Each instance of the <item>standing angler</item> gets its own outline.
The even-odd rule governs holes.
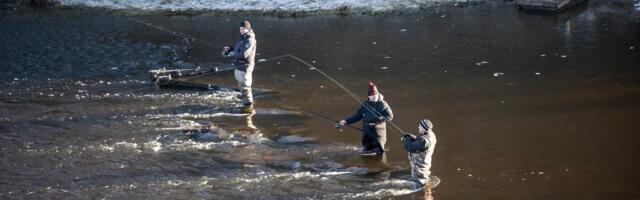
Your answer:
[[[252,81],[252,73],[254,69],[255,63],[256,48],[257,42],[255,38],[255,34],[252,29],[249,21],[245,20],[240,23],[239,29],[240,35],[240,40],[232,47],[224,47],[222,53],[224,57],[232,57],[234,60],[235,72],[235,78],[242,91],[242,100],[244,105],[249,106],[253,104],[253,97],[251,89]]]
[[[371,82],[369,81],[368,100],[363,102],[355,114],[339,122],[339,126],[343,126],[354,123],[360,120],[363,120],[363,135],[362,139],[363,151],[364,154],[372,153],[381,154],[385,152],[386,136],[386,122],[392,120],[393,116],[392,110],[384,100],[383,95],[378,93],[376,86]]]
[[[419,124],[418,129],[418,136],[406,133],[401,139],[404,143],[404,147],[408,152],[411,168],[411,174],[418,187],[421,188],[426,186],[430,188],[437,186],[439,182],[439,178],[432,176],[430,171],[432,158],[437,140],[435,134],[432,130],[433,126],[432,122],[427,119],[423,119]],[[426,184],[431,181],[430,185]],[[429,180],[433,178],[435,180]]]

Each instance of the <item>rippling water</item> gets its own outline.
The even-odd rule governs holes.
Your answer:
[[[312,111],[338,119],[352,113],[358,105],[336,86],[299,62],[286,58],[257,63],[255,87],[259,88],[254,114],[243,113],[237,91],[227,87],[211,90],[155,87],[149,81],[147,70],[187,63],[224,63],[217,47],[198,42],[186,44],[183,38],[153,29],[130,20],[139,19],[221,45],[232,43],[237,37],[236,23],[243,17],[210,15],[180,16],[150,15],[126,16],[102,10],[70,9],[31,10],[3,7],[0,16],[1,73],[0,102],[0,199],[170,198],[189,199],[377,199],[382,198],[421,199],[429,196],[412,190],[407,157],[395,132],[388,132],[390,151],[383,158],[358,157],[359,134],[349,129],[337,134],[332,124],[307,114]],[[596,1],[556,15],[523,13],[510,3],[490,2],[466,7],[442,6],[407,15],[355,16],[319,16],[300,18],[249,16],[258,35],[260,60],[291,53],[317,66],[357,93],[365,96],[367,80],[374,80],[394,110],[396,123],[406,131],[414,132],[419,119],[428,117],[434,121],[439,141],[432,171],[443,180],[433,195],[436,199],[632,199],[640,197],[634,182],[640,176],[634,166],[639,160],[637,140],[640,92],[640,36],[640,18],[636,3],[613,3]],[[199,83],[233,86],[232,74],[225,72],[190,80]]]

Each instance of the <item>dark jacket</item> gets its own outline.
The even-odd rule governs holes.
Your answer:
[[[364,101],[360,108],[356,112],[356,113],[346,119],[347,124],[351,124],[361,120],[365,123],[379,123],[387,121],[391,121],[393,118],[393,114],[391,109],[388,104],[384,101],[382,95],[379,102]],[[370,111],[367,106],[371,108],[386,118],[381,120],[379,115],[374,112]]]
[[[255,66],[255,62],[256,50],[257,42],[255,38],[255,34],[253,30],[249,30],[249,32],[243,35],[241,35],[240,39],[229,51],[234,59],[234,64],[237,69],[245,72],[249,71],[253,71],[253,67]]]
[[[362,145],[366,151],[374,151],[378,153],[384,152],[386,148],[386,125],[385,121],[391,121],[393,118],[393,114],[391,109],[387,103],[384,100],[382,95],[380,95],[380,100],[376,102],[364,101],[354,115],[353,115],[344,120],[349,124],[362,120],[363,124],[362,129],[363,133],[362,140]],[[384,118],[380,120],[380,113]],[[369,124],[371,123],[376,123],[373,125]],[[376,112],[370,111],[370,109],[375,111]]]
[[[412,138],[408,138],[403,140],[404,144],[404,148],[409,152],[412,153],[416,153],[425,152],[430,146],[431,145],[428,136],[428,134],[423,134],[418,136],[414,139]]]

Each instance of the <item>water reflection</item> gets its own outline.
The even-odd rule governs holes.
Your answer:
[[[247,125],[248,128],[253,131],[257,131],[259,129],[254,125],[253,120],[253,118],[256,113],[253,107],[253,105],[249,105],[249,106],[245,108],[244,112],[249,113],[246,117],[246,121]]]

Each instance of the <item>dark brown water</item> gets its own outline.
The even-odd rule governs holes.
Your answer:
[[[0,90],[0,143],[2,147],[0,175],[0,197],[9,199],[88,198],[305,199],[378,198],[423,199],[423,192],[409,193],[408,162],[397,133],[388,132],[390,150],[385,157],[392,173],[370,173],[378,166],[356,155],[360,134],[350,129],[338,135],[331,124],[291,107],[317,112],[338,119],[352,114],[358,106],[354,100],[316,71],[290,58],[259,62],[254,74],[255,86],[276,91],[258,95],[255,117],[238,114],[237,92],[148,88],[147,70],[166,65],[186,47],[182,39],[127,20],[134,18],[210,41],[213,45],[195,41],[190,58],[181,57],[185,62],[224,63],[215,45],[230,45],[237,37],[236,23],[244,17],[232,16],[121,16],[103,12],[72,10],[8,11],[1,14],[0,29],[3,86]],[[487,3],[465,7],[440,7],[405,15],[361,16],[319,16],[299,18],[250,17],[257,35],[259,60],[291,53],[312,63],[363,98],[368,80],[374,81],[395,112],[394,123],[406,131],[415,133],[419,119],[428,118],[434,122],[438,143],[434,156],[432,172],[443,180],[433,193],[434,199],[639,199],[640,193],[635,187],[640,174],[636,169],[640,159],[638,140],[640,105],[640,15],[638,3],[613,3],[592,2],[560,14],[536,14],[520,12],[510,3]],[[195,124],[220,124],[211,138],[191,140],[184,138],[178,131],[165,129]],[[234,85],[231,74],[224,73],[191,80],[220,85]],[[247,130],[247,118],[251,118],[258,130]],[[291,143],[299,137],[312,142]],[[189,115],[204,114],[201,118],[190,119]],[[286,102],[286,107],[273,101]]]

